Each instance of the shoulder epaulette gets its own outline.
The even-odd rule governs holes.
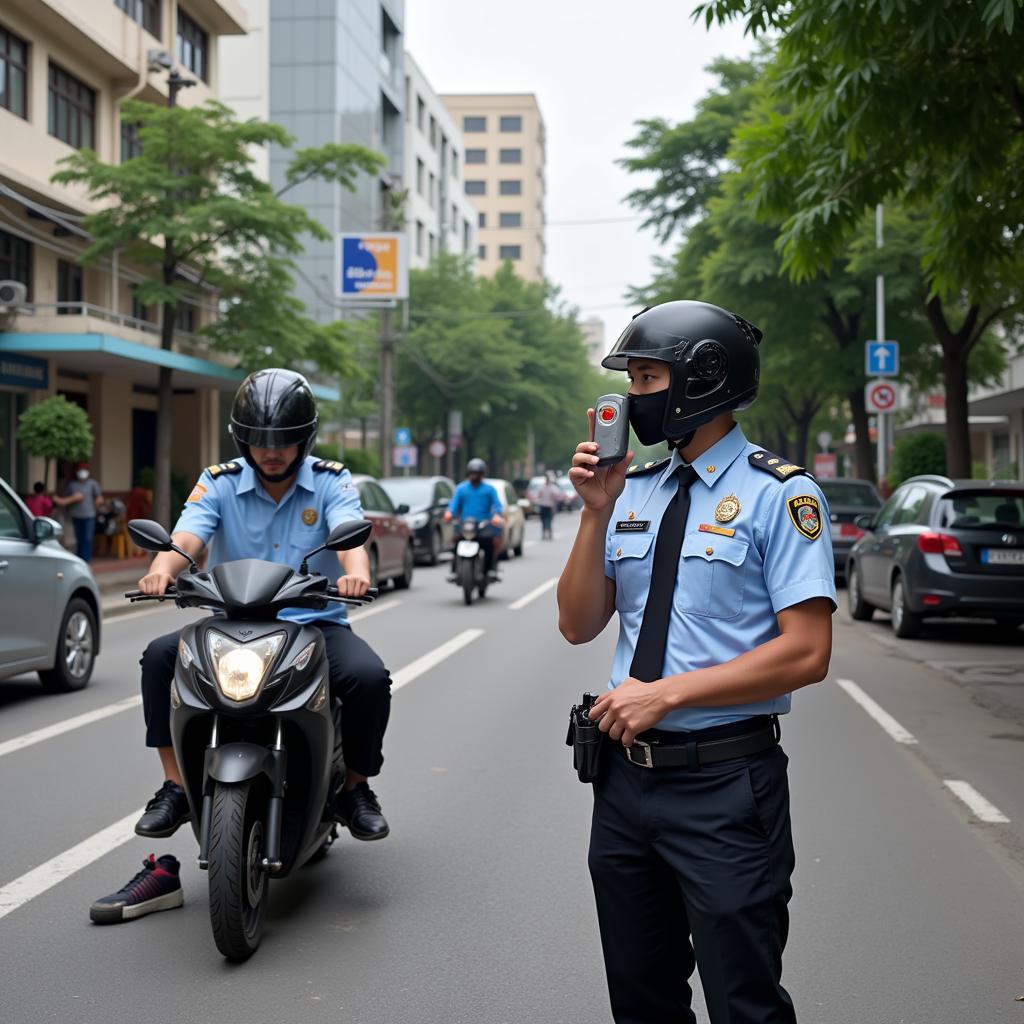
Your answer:
[[[222,463],[207,467],[206,471],[210,473],[211,476],[216,477],[223,474],[231,474],[241,472],[243,468],[241,462],[232,461]]]
[[[344,468],[344,464],[340,461],[328,460],[318,460],[312,467],[315,472],[330,472],[336,474],[340,474]]]
[[[667,463],[671,460],[671,456],[660,460],[650,461],[642,465],[636,463],[627,470],[627,476],[631,478],[648,474],[664,468]]]
[[[756,468],[772,474],[779,480],[784,480],[797,475],[809,475],[804,467],[790,463],[785,459],[775,455],[767,450],[761,450],[751,453],[748,457],[748,462]]]

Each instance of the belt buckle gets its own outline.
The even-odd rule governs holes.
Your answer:
[[[641,740],[635,739],[631,747],[627,748],[627,757],[633,764],[641,767],[650,768],[654,767],[650,744]],[[633,751],[638,748],[642,751],[643,760],[636,760],[633,755]]]

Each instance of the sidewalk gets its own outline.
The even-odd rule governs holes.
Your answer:
[[[131,610],[133,606],[122,596],[126,591],[137,589],[138,581],[144,573],[150,561],[150,556],[123,559],[103,558],[96,558],[89,564],[100,591],[101,599],[101,614],[103,618],[115,616]]]

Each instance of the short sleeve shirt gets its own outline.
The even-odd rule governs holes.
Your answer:
[[[669,623],[663,677],[721,664],[780,635],[777,614],[786,608],[817,596],[837,604],[827,502],[814,480],[802,473],[785,479],[752,464],[751,457],[788,464],[747,441],[738,424],[693,464],[699,478],[690,487],[690,502]],[[605,575],[615,582],[619,630],[609,689],[627,679],[648,595],[657,530],[677,487],[674,473],[682,461],[678,451],[662,467],[627,480],[609,523],[605,551]],[[680,730],[700,729],[758,715],[789,712],[792,695],[785,694],[766,701],[744,705],[677,709],[665,717],[659,727]]]
[[[248,557],[289,565],[297,570],[304,554],[325,542],[331,530],[341,523],[364,518],[357,489],[347,469],[314,471],[317,460],[309,455],[300,467],[294,484],[278,503],[263,488],[254,470],[241,459],[206,469],[188,497],[174,529],[194,534],[209,546],[209,567],[222,563]],[[322,611],[307,609],[285,609],[278,617],[299,622],[326,620],[348,623],[345,605],[332,605]],[[324,574],[334,582],[342,572],[336,552],[323,551],[309,561],[310,570]]]
[[[97,514],[96,500],[102,492],[97,481],[90,477],[83,481],[74,479],[68,486],[69,495],[82,494],[82,500],[70,506],[70,514],[73,519],[88,519],[95,518]]]

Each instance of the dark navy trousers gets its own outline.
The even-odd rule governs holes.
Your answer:
[[[781,983],[782,955],[787,940],[794,854],[791,833],[786,756],[781,747],[692,771],[682,768],[644,768],[629,763],[616,745],[609,743],[602,778],[596,783],[589,862],[595,893],[613,1016],[617,1024],[694,1024],[689,979],[697,966],[712,1024],[796,1024],[792,1001]]]

